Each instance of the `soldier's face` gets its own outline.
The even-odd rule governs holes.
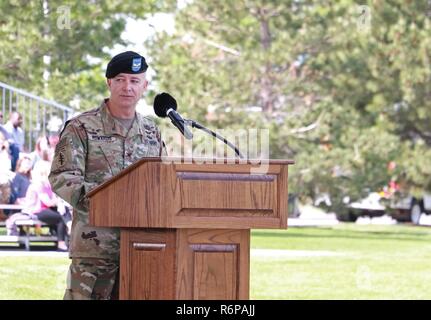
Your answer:
[[[117,106],[121,108],[126,107],[135,107],[140,98],[141,98],[147,87],[148,83],[145,78],[145,73],[137,74],[132,74],[120,73],[116,77],[107,80],[108,85],[110,92],[110,100],[114,106]]]

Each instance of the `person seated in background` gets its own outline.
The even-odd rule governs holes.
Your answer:
[[[59,140],[59,135],[57,134],[52,134],[54,135],[49,135],[48,139],[49,143],[50,146],[53,152],[54,155],[56,145],[58,144]]]
[[[9,155],[9,145],[7,140],[4,135],[0,131],[0,204],[8,204],[11,191],[11,182],[13,178],[14,173],[10,170],[11,168],[11,163]],[[0,221],[2,221],[6,218],[4,214],[3,210],[0,209]]]
[[[6,166],[12,171],[15,171],[16,163],[17,160],[19,156],[19,150],[18,146],[14,144],[12,138],[9,133],[8,131],[3,124],[4,115],[0,110],[0,134],[2,134],[2,141],[5,140],[7,141],[7,148],[4,148],[8,151],[9,159],[10,164]],[[4,160],[3,159],[1,164],[3,167],[3,162]],[[3,146],[3,141],[2,144]]]
[[[0,131],[0,170],[5,171],[11,171],[11,162],[9,152],[9,144],[6,136]]]
[[[22,153],[21,152],[21,156],[17,163],[16,171],[10,185],[11,189],[9,200],[9,204],[15,204],[19,205],[24,203],[25,198],[28,187],[29,187],[31,178],[32,162],[29,156]],[[15,209],[3,210],[6,216],[19,212],[21,210]]]
[[[40,136],[37,140],[35,145],[35,149],[29,154],[32,160],[32,169],[36,163],[41,160],[48,161],[52,161],[53,153],[53,151],[50,145],[50,142],[47,136]]]
[[[4,117],[2,112],[0,110],[0,134],[2,135],[1,138],[2,145],[0,146],[3,146],[5,139],[8,143],[10,139],[10,137],[8,131],[6,129],[3,124],[3,119]],[[7,149],[9,149],[9,142],[7,145]],[[3,148],[2,149],[3,151]]]
[[[61,215],[58,210],[59,200],[52,190],[48,178],[51,165],[49,161],[40,160],[35,165],[32,171],[32,181],[27,191],[26,196],[22,204],[24,207],[21,213],[13,214],[6,222],[6,224],[8,235],[17,235],[18,231],[16,227],[16,221],[23,218],[23,214],[31,218],[36,219],[49,225],[55,225],[58,239],[58,251],[67,251],[67,246],[65,241],[67,233],[67,224],[71,219],[70,214]]]
[[[26,151],[24,149],[25,135],[23,129],[21,128],[23,121],[23,116],[18,111],[14,111],[9,114],[9,121],[2,127],[8,132],[9,138],[8,136],[9,142],[9,146],[11,157],[11,161],[12,171],[15,171],[17,160],[18,162],[20,152]]]

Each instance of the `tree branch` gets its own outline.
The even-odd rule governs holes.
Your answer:
[[[323,110],[321,114],[320,114],[315,122],[307,126],[294,129],[293,129],[288,133],[293,134],[299,134],[307,132],[313,130],[317,128],[325,112]]]

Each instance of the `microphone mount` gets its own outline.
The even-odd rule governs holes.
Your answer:
[[[226,139],[217,133],[205,127],[199,123],[193,120],[188,119],[184,119],[184,125],[191,124],[192,128],[197,128],[220,140],[234,150],[236,154],[240,159],[244,159],[244,157],[237,147]]]

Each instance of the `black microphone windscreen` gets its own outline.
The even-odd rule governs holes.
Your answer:
[[[174,110],[178,109],[177,108],[177,104],[176,100],[169,94],[164,92],[163,93],[157,94],[155,97],[153,105],[155,114],[159,117],[165,117],[167,116],[166,112],[171,108]]]

